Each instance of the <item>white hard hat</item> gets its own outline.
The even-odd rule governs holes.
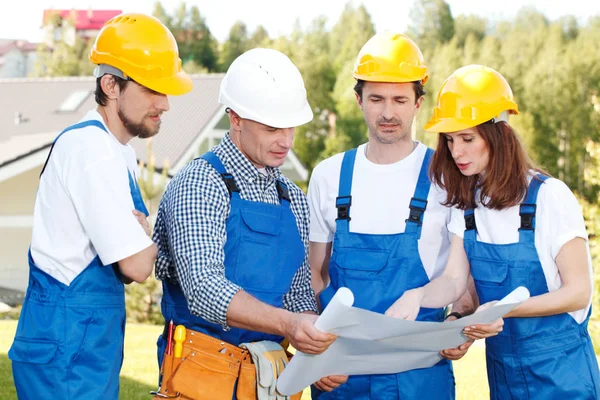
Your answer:
[[[258,122],[276,128],[286,128],[295,127],[310,122],[313,118],[313,114],[307,99],[303,79],[298,69],[286,55],[276,50],[261,48],[255,48],[244,53],[233,61],[221,83],[220,88],[219,102],[235,111],[240,117]]]

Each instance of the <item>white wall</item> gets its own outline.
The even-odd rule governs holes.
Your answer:
[[[14,48],[2,56],[2,64],[0,67],[0,78],[8,78],[27,77],[32,71],[36,56],[36,52],[21,52],[18,48]]]
[[[27,254],[31,238],[32,215],[41,167],[39,166],[24,172],[14,177],[0,182],[0,286],[18,290],[25,291],[28,281],[28,267]]]
[[[25,291],[28,281],[28,267],[27,254],[31,238],[31,227],[15,228],[4,228],[0,227],[0,286],[18,290]]]

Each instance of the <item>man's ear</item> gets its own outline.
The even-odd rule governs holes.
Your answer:
[[[424,96],[420,96],[415,103],[415,108],[414,115],[415,117],[418,111],[419,111],[421,106],[424,99]]]
[[[354,93],[358,104],[361,110],[363,110],[362,96],[361,96],[357,93],[356,92]]]
[[[100,84],[103,91],[110,100],[116,99],[120,92],[119,87],[116,82],[114,76],[109,74],[104,74],[101,79]]]
[[[241,117],[236,113],[233,110],[229,109],[229,115],[231,130],[236,131],[242,130],[241,129],[240,125],[241,123]]]

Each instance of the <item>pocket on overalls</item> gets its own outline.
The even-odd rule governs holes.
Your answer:
[[[34,364],[48,364],[53,359],[58,348],[58,342],[49,340],[37,339],[31,339],[20,337],[16,337],[8,353],[9,359],[15,362]]]
[[[64,367],[54,360],[59,344],[55,341],[40,339],[30,339],[22,337],[16,337],[8,353],[9,360],[12,360],[12,369],[15,387],[19,396],[23,398],[36,398],[41,393],[54,393],[60,398],[63,393],[60,384],[63,377],[62,371]]]
[[[480,299],[480,303],[483,304],[495,300],[499,300],[509,293],[510,290],[507,278],[509,267],[507,262],[484,259],[473,258],[470,259],[471,274],[475,282],[475,285]]]
[[[383,251],[359,249],[342,249],[341,251],[333,254],[332,259],[347,279],[360,279],[369,278],[381,272],[387,264],[389,256],[388,252]]]
[[[592,399],[599,394],[598,381],[597,383],[598,373],[598,367],[593,350],[593,346],[587,346],[587,342],[582,344],[574,346],[570,348],[563,349],[562,353],[562,357],[558,357],[565,363],[563,365],[567,370],[572,372],[578,384],[580,392],[582,397],[587,396]],[[560,384],[563,386],[568,379],[568,372],[562,377]]]
[[[239,373],[239,364],[233,360],[229,360],[200,351],[184,347],[181,362],[174,372],[171,378],[170,386],[174,392],[178,392],[184,396],[196,400],[231,400],[233,395],[236,380]]]
[[[347,287],[352,289],[355,295],[354,306],[373,310],[378,308],[375,302],[379,301],[378,296],[374,296],[374,293],[385,293],[389,288],[389,280],[384,271],[388,263],[389,253],[382,251],[359,249],[341,249],[341,251],[332,253],[329,269],[332,281],[336,282],[338,287]]]
[[[277,289],[279,285],[279,271],[273,268],[279,264],[277,259],[280,230],[280,221],[273,216],[242,210],[243,231],[239,245],[237,261],[233,275],[236,283],[246,289],[265,291],[269,292]]]
[[[67,310],[67,319],[74,334],[78,331],[81,339],[81,345],[74,358],[78,359],[90,356],[95,359],[97,352],[91,349],[105,348],[108,336],[115,345],[110,347],[114,354],[110,356],[117,360],[122,358],[125,320],[125,311],[124,307],[100,307],[96,308],[82,307],[72,307]]]

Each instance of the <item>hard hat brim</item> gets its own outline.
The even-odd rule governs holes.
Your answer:
[[[490,120],[495,117],[488,118],[483,118],[482,120],[462,119],[457,119],[451,118],[434,120],[434,118],[431,119],[425,124],[424,129],[425,131],[435,133],[450,133],[460,131],[471,128],[475,127],[486,122]],[[510,114],[515,115],[519,114],[519,112],[516,108],[511,110],[508,110]]]
[[[176,95],[176,96],[185,94],[191,91],[193,87],[192,81],[188,74],[182,70],[174,76],[158,79],[148,79],[138,78],[131,76],[135,81],[144,86],[159,93],[167,95]]]
[[[232,107],[230,108],[242,118],[254,121],[270,127],[281,129],[298,127],[312,121],[313,117],[313,113],[310,107],[307,103],[300,112],[296,112],[294,115],[284,116],[279,116],[276,118],[263,118],[255,113],[249,112],[242,110],[239,111]],[[221,103],[229,107],[230,106],[223,102]]]
[[[362,75],[357,73],[353,73],[353,78],[367,82],[395,83],[408,83],[421,81],[421,85],[425,85],[428,79],[428,75],[421,77],[416,77],[400,78],[396,76],[388,75],[381,75],[377,76],[367,75]]]
[[[437,133],[450,133],[460,131],[466,129],[471,128],[479,124],[472,120],[464,120],[462,121],[454,119],[439,119],[435,121],[431,120],[424,126],[424,130],[428,132]]]

